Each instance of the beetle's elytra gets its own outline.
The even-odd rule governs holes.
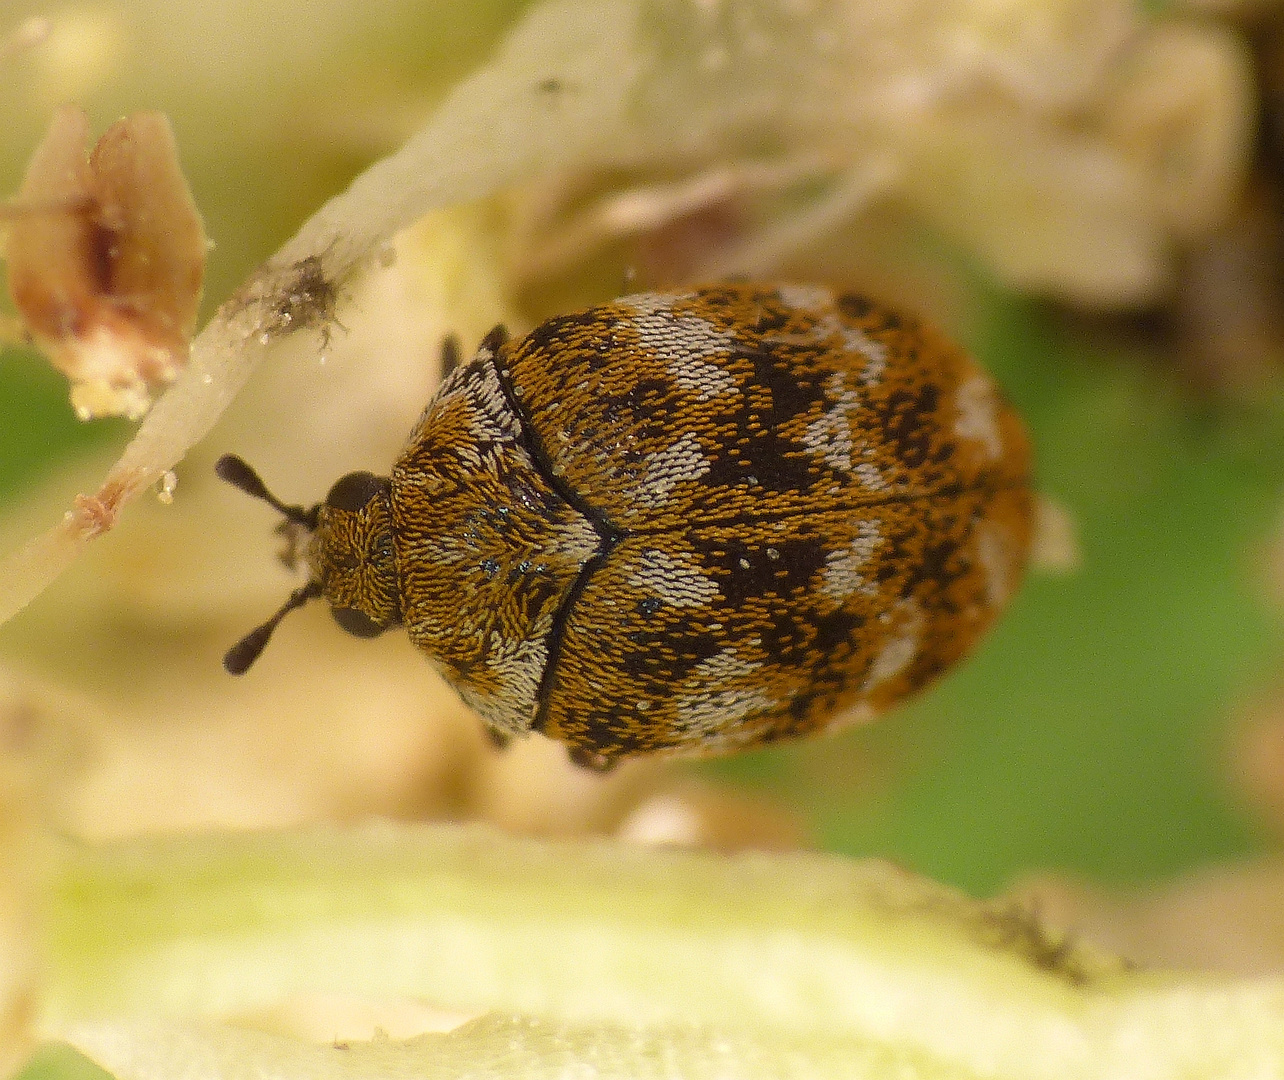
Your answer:
[[[225,663],[236,674],[250,666],[285,610],[324,596],[342,627],[364,637],[402,625],[500,740],[535,730],[567,743],[576,760],[603,767],[632,754],[716,754],[868,718],[929,682],[971,648],[1010,598],[1024,568],[1031,531],[1030,452],[1022,424],[985,373],[934,329],[858,297],[809,286],[728,284],[635,296],[549,320],[515,341],[498,328],[447,376],[387,478],[356,472],[338,480],[324,502],[307,510],[277,503],[240,459],[223,458],[219,473],[276,505],[308,540],[309,580],[275,617],[228,653]]]

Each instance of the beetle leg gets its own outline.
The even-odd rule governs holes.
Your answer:
[[[604,774],[613,770],[619,763],[619,758],[613,758],[602,752],[589,750],[579,746],[569,746],[567,755],[573,764],[600,774]]]
[[[461,361],[461,347],[458,337],[451,332],[443,338],[441,346],[440,363],[440,378],[443,382],[458,366]]]
[[[512,737],[510,733],[501,730],[487,725],[483,725],[483,730],[490,744],[497,750],[502,751],[507,749],[512,741]]]

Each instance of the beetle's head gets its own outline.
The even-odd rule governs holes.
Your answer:
[[[309,582],[294,591],[273,617],[240,640],[224,657],[224,666],[231,674],[242,674],[256,660],[284,615],[315,597],[327,600],[337,624],[359,637],[373,637],[401,622],[400,589],[393,544],[389,479],[364,472],[353,472],[338,479],[323,502],[308,508],[283,503],[270,493],[252,468],[236,455],[223,455],[215,466],[219,476],[252,496],[265,500],[286,518],[277,529],[288,539],[283,561],[293,568],[301,540],[306,539],[305,557],[311,572]]]

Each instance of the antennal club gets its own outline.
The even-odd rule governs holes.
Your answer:
[[[290,612],[305,605],[308,601],[322,596],[322,588],[319,582],[313,581],[295,590],[277,612],[267,621],[247,634],[226,652],[223,659],[223,665],[228,674],[243,675],[261,654],[281,620]]]
[[[290,522],[298,524],[311,531],[317,529],[319,507],[305,508],[300,505],[286,505],[270,492],[255,470],[238,455],[226,454],[219,458],[215,465],[215,471],[218,476],[252,497],[265,501],[283,515]]]

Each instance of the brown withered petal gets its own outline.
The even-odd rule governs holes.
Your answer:
[[[11,295],[32,339],[72,381],[72,402],[82,419],[103,415],[141,416],[149,406],[152,392],[172,380],[186,363],[199,301],[207,246],[203,226],[179,165],[175,141],[167,117],[158,113],[139,113],[111,125],[87,156],[88,122],[81,109],[68,105],[57,112],[43,141],[34,153],[12,212],[6,249]]]

